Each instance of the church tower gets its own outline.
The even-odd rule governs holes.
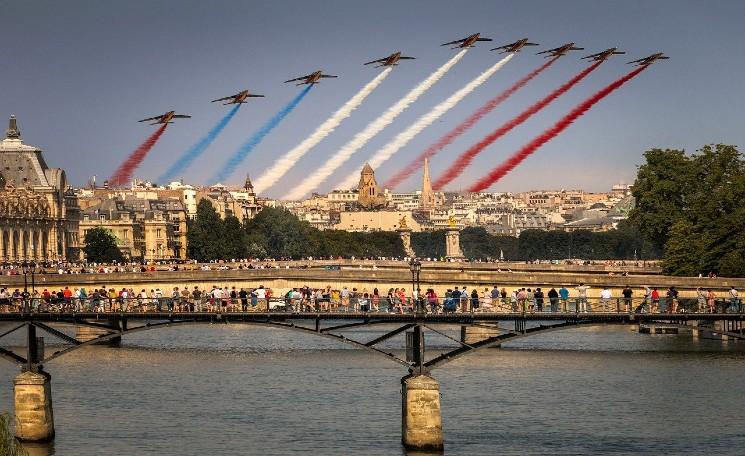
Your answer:
[[[434,209],[436,204],[435,203],[435,196],[433,192],[430,177],[428,158],[424,158],[423,174],[423,178],[422,189],[419,201],[419,209]]]
[[[358,204],[367,209],[378,207],[385,204],[385,200],[376,181],[372,167],[367,162],[361,172],[358,188]]]

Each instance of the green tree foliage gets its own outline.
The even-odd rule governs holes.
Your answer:
[[[630,215],[630,219],[639,229],[643,236],[653,243],[656,247],[665,249],[665,272],[673,274],[683,275],[713,272],[728,276],[745,276],[744,260],[745,250],[745,228],[742,222],[745,216],[745,162],[736,147],[718,144],[705,146],[694,155],[686,156],[683,151],[654,149],[645,153],[646,163],[640,167],[633,191],[637,205]]]
[[[222,223],[223,242],[221,246],[222,250],[222,257],[234,259],[239,258],[245,258],[248,256],[249,246],[247,239],[247,234],[240,222],[236,217],[231,215],[225,218]]]
[[[519,253],[516,259],[530,260],[541,259],[561,260],[571,258],[589,260],[616,259],[649,259],[658,257],[659,253],[650,243],[643,240],[635,226],[621,222],[616,230],[612,230],[605,232],[594,232],[583,230],[568,232],[560,231],[526,230],[521,233],[518,239],[518,245]]]
[[[87,261],[101,263],[105,263],[123,260],[123,256],[120,250],[117,246],[117,240],[110,230],[100,227],[88,229],[85,235],[84,242],[85,246],[83,248]]]
[[[11,427],[11,416],[7,413],[0,413],[0,455],[7,456],[20,456],[28,454],[13,435]]]
[[[440,258],[445,256],[445,230],[438,230],[432,231],[412,233],[411,238],[411,244],[413,249],[417,256],[425,258]]]
[[[211,203],[207,199],[203,199],[198,202],[196,218],[188,222],[187,243],[188,241],[187,251],[189,258],[195,259],[199,261],[207,261],[225,258],[224,254],[226,249],[224,247],[225,243],[223,222]]]

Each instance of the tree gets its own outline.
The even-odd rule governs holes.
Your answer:
[[[15,456],[20,456],[28,454],[22,447],[16,438],[13,436],[11,428],[11,416],[6,413],[0,413],[0,455]]]
[[[225,240],[223,227],[223,223],[213,206],[207,199],[203,199],[198,202],[196,218],[188,222],[187,242],[188,242],[187,252],[189,257],[203,262],[225,258]]]
[[[235,259],[246,258],[249,250],[247,240],[247,235],[240,222],[236,217],[231,215],[225,218],[222,223],[223,242],[221,246],[223,257]]]
[[[100,227],[87,230],[84,239],[85,246],[83,248],[87,261],[100,263],[117,262],[122,261],[123,257],[122,253],[118,247],[116,238],[110,230]]]
[[[684,220],[680,220],[671,227],[669,237],[665,245],[664,257],[662,263],[663,269],[666,274],[675,275],[691,276],[696,275],[701,271],[700,266],[703,250],[703,246],[700,238],[695,231],[693,224]]]

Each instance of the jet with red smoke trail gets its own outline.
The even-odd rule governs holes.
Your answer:
[[[247,90],[244,90],[236,94],[214,100],[210,101],[212,102],[227,101],[222,105],[236,104],[240,104],[247,103],[246,99],[250,97],[264,97],[264,95],[252,94]]]
[[[474,47],[474,43],[481,41],[494,41],[489,38],[484,38],[480,37],[480,33],[475,33],[465,38],[442,44],[441,46],[457,45],[451,49],[463,48],[467,48]]]
[[[295,85],[299,86],[306,84],[313,85],[320,82],[320,79],[325,78],[337,78],[338,76],[333,75],[329,75],[323,74],[322,70],[318,70],[308,75],[303,76],[285,81],[285,83],[293,82],[298,81],[304,81]]]
[[[491,49],[491,51],[500,50],[499,54],[504,53],[512,53],[519,52],[523,47],[528,46],[538,46],[538,44],[536,43],[529,42],[528,38],[524,38],[508,44],[502,46]]]
[[[404,59],[415,59],[415,57],[402,56],[400,50],[386,57],[376,60],[365,63],[363,65],[368,65],[372,64],[379,63],[376,67],[377,68],[385,66],[394,66],[398,65],[398,61]]]
[[[656,53],[644,58],[643,58],[626,63],[631,64],[635,63],[639,66],[649,65],[660,59],[669,59],[669,57],[664,55],[661,51],[660,53]]]
[[[569,51],[580,50],[585,50],[581,47],[574,47],[575,43],[571,42],[556,48],[551,49],[539,52],[535,55],[547,54],[546,57],[554,57],[566,55]]]
[[[138,122],[156,121],[149,125],[164,124],[168,124],[173,123],[173,119],[182,118],[191,118],[191,116],[189,115],[176,114],[175,111],[169,111],[164,114],[157,116],[140,120]]]
[[[582,57],[581,59],[585,60],[598,61],[603,61],[613,55],[620,55],[626,53],[623,51],[619,51],[614,47],[605,50],[601,52]]]

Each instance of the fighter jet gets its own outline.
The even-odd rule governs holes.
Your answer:
[[[173,123],[173,119],[180,118],[192,118],[188,115],[175,114],[175,111],[169,111],[162,115],[144,119],[137,121],[139,122],[156,121],[149,125],[164,124],[168,124]]]
[[[632,61],[626,63],[631,64],[635,63],[639,66],[649,65],[660,59],[669,59],[669,57],[660,52],[661,53],[656,53],[644,58]]]
[[[578,50],[583,50],[584,48],[574,46],[575,43],[571,42],[556,48],[540,52],[535,55],[546,54],[546,57],[553,57],[566,55],[569,51]]]
[[[613,55],[625,54],[625,51],[617,51],[617,48],[613,47],[598,53],[582,57],[581,59],[588,59],[592,61],[604,61],[608,58]]]
[[[363,65],[368,65],[377,63],[381,64],[376,66],[376,68],[384,66],[394,66],[398,65],[398,61],[402,59],[416,59],[413,57],[402,56],[400,51],[392,54],[387,57],[365,63]]]
[[[513,53],[518,52],[525,46],[537,46],[537,43],[528,42],[528,38],[524,38],[508,44],[495,48],[490,51],[501,50],[500,54],[503,53]]]
[[[475,33],[465,38],[458,40],[442,44],[441,46],[453,45],[457,45],[451,49],[474,47],[473,44],[478,41],[493,41],[492,39],[486,38],[481,38],[479,33]]]
[[[318,83],[320,78],[336,78],[339,76],[329,75],[323,74],[321,70],[318,70],[308,75],[285,81],[285,83],[299,81],[304,81],[295,85],[297,86],[307,84],[314,84]]]
[[[251,94],[247,89],[233,95],[213,100],[210,102],[228,101],[222,105],[234,104],[238,104],[247,103],[246,98],[251,97],[264,97],[264,95]]]

